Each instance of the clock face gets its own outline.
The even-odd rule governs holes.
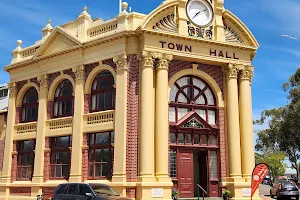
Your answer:
[[[196,25],[201,27],[205,27],[209,25],[212,22],[213,18],[213,10],[210,4],[205,0],[189,0],[186,7],[187,14],[190,21]]]

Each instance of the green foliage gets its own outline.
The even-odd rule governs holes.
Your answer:
[[[266,152],[263,154],[259,154],[258,160],[258,163],[266,163],[269,167],[270,172],[273,177],[275,178],[281,176],[285,172],[286,166],[283,162],[284,161],[286,156],[285,153],[278,151],[271,152],[270,150],[270,152]]]
[[[300,157],[300,67],[289,79],[289,81],[283,84],[283,90],[288,93],[288,102],[286,106],[282,107],[276,109],[266,110],[262,112],[260,120],[255,121],[256,124],[262,124],[268,122],[269,126],[267,129],[258,131],[257,133],[258,137],[257,141],[256,150],[264,152],[268,149],[268,151],[281,151],[285,153],[289,159],[291,163],[293,168],[297,170],[298,178],[300,173],[300,165],[299,161]]]
[[[229,190],[224,190],[222,194],[224,198],[225,197],[229,197],[231,193]]]

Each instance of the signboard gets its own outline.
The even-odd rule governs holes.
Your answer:
[[[263,163],[261,163],[257,165],[256,166],[253,171],[252,174],[251,191],[251,198],[252,198],[255,192],[259,186],[262,181],[268,173],[269,171],[269,169],[267,165]]]
[[[163,188],[152,188],[152,198],[163,198]]]

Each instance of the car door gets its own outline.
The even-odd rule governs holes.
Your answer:
[[[86,194],[89,193],[93,195],[93,197],[95,196],[94,195],[91,189],[88,185],[84,184],[80,184],[78,188],[80,190],[78,190],[79,192],[77,196],[77,199],[80,200],[89,200],[94,199],[91,197],[87,197]]]
[[[61,184],[63,185],[59,185],[57,189],[54,191],[54,195],[52,199],[55,200],[62,200],[66,199],[64,198],[67,193],[68,189],[68,185],[66,184]]]

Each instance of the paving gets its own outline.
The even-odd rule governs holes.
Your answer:
[[[261,184],[259,187],[260,197],[264,200],[272,200],[272,198],[270,196],[270,187],[269,185],[265,185]]]

